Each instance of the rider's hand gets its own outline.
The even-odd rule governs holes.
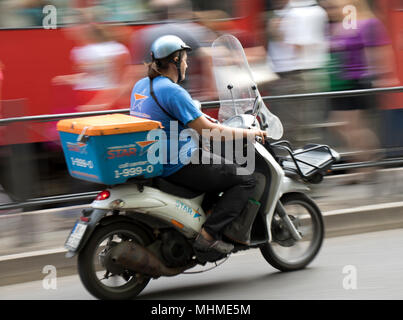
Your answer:
[[[254,133],[255,137],[255,139],[261,140],[260,142],[264,144],[266,139],[267,139],[267,132],[265,131],[254,129],[250,130]]]

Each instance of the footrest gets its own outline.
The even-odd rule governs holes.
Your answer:
[[[206,251],[202,251],[196,250],[194,252],[198,261],[203,264],[203,263],[210,262],[214,262],[222,259],[226,257],[228,255],[224,254],[223,254],[213,250]]]

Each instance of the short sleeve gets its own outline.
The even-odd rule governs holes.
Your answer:
[[[201,116],[202,112],[197,108],[188,92],[182,88],[178,86],[178,88],[169,97],[167,107],[170,114],[171,114],[185,125]]]
[[[75,63],[80,63],[85,62],[85,61],[94,59],[94,58],[96,54],[96,50],[94,50],[94,46],[90,44],[91,45],[87,45],[79,47],[75,47],[71,50],[70,55],[70,59]]]
[[[371,19],[365,24],[362,30],[362,36],[365,47],[381,46],[390,44],[390,42],[386,29],[382,23],[377,19]]]
[[[294,9],[284,18],[282,26],[285,37],[285,43],[293,45],[311,45],[325,43],[325,32],[328,20],[328,18],[325,10],[318,6],[301,10]]]

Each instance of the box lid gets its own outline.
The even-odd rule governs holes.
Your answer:
[[[154,129],[163,128],[160,122],[123,114],[107,114],[109,115],[94,116],[60,120],[57,124],[57,130],[60,131],[78,134],[82,134],[85,128],[84,135],[91,136],[110,135],[145,131],[149,131]]]

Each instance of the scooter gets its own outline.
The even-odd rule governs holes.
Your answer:
[[[325,145],[308,145],[295,151],[287,141],[276,141],[282,137],[283,131],[280,120],[267,109],[253,80],[242,46],[236,38],[225,34],[213,42],[213,57],[215,77],[220,99],[220,119],[225,126],[245,128],[260,128],[267,131],[270,141],[252,141],[255,158],[255,174],[258,182],[255,197],[248,202],[241,215],[224,230],[225,241],[233,242],[234,248],[230,255],[239,251],[258,248],[269,264],[281,271],[299,270],[307,266],[318,254],[324,238],[324,226],[321,211],[312,199],[307,195],[310,183],[319,183],[334,163],[340,158],[337,152]],[[229,256],[208,252],[196,252],[192,245],[214,204],[206,200],[208,196],[175,185],[159,177],[150,179],[133,179],[126,183],[111,187],[99,193],[88,209],[84,209],[66,241],[67,257],[78,255],[78,271],[81,281],[90,293],[100,299],[133,299],[146,287],[150,280],[165,276],[179,275],[196,266],[219,262]]]

